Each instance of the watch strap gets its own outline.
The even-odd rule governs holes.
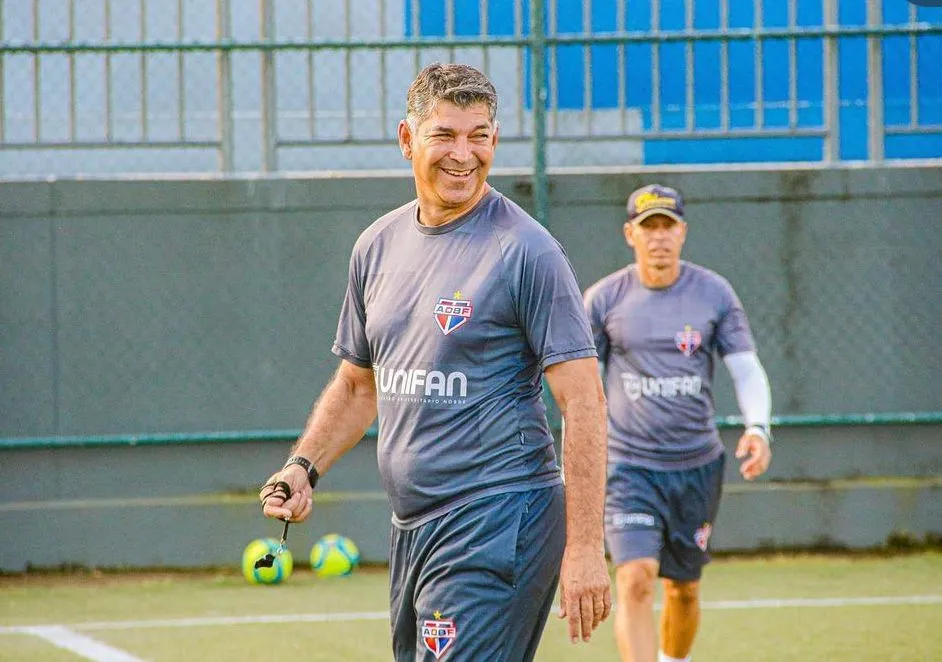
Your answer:
[[[299,465],[306,471],[311,488],[314,489],[319,479],[319,474],[311,461],[305,457],[300,455],[292,455],[284,464],[283,468],[286,468],[291,465]]]

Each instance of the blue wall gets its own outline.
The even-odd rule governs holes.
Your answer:
[[[823,155],[823,140],[815,137],[646,141],[644,155],[645,163],[687,163],[820,160]],[[840,156],[841,160],[867,159],[867,75],[865,38],[840,38]],[[734,130],[755,128],[755,42],[735,41],[729,46],[730,125]],[[823,125],[823,39],[813,38],[798,40],[798,126],[804,129]],[[909,91],[910,69],[908,36],[884,38],[885,125],[908,125],[910,109]],[[695,128],[708,130],[720,127],[720,44],[700,42],[694,46],[695,92]],[[919,118],[922,125],[942,125],[942,35],[928,35],[917,38]],[[677,42],[660,45],[661,79],[660,116],[664,130],[683,130],[685,118],[685,44]],[[765,41],[763,87],[765,127],[788,128],[788,42]],[[645,128],[651,130],[652,45],[632,44],[625,49],[627,106],[641,109]],[[556,92],[560,109],[582,109],[585,85],[582,46],[561,46],[556,51]],[[616,46],[594,46],[592,52],[591,108],[616,108],[618,101],[618,50]],[[942,135],[887,136],[885,150],[887,159],[942,157]],[[446,29],[446,0],[420,0],[419,34],[424,37],[442,37]],[[456,36],[481,35],[481,0],[454,0]],[[488,5],[489,36],[514,35],[514,0],[484,0]],[[558,31],[561,35],[582,33],[582,0],[548,0],[555,3]],[[617,0],[592,1],[592,31],[597,34],[617,31]],[[713,30],[720,28],[719,0],[695,0],[694,29]],[[650,0],[631,0],[624,28],[630,32],[645,32],[651,29]],[[667,31],[684,30],[684,0],[661,0],[660,29]],[[823,25],[823,0],[800,0],[797,7],[797,24],[803,28]],[[768,28],[788,27],[787,3],[781,0],[763,0],[763,25]],[[843,0],[839,3],[839,24],[846,26],[866,25],[866,2]],[[730,28],[748,28],[754,25],[754,7],[752,1],[729,1]],[[910,4],[901,0],[884,0],[884,25],[907,24]],[[942,8],[919,7],[917,21],[942,24]],[[405,1],[406,36],[413,36],[411,1]],[[523,34],[529,33],[529,0],[523,0]]]

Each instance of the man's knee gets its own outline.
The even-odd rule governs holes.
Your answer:
[[[616,572],[616,580],[618,599],[619,603],[626,604],[652,604],[654,599],[658,569],[658,562],[653,559],[638,559],[619,566]]]
[[[682,581],[665,579],[663,585],[665,601],[669,601],[682,607],[698,604],[700,596],[700,581]]]

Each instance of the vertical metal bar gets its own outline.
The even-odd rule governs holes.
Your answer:
[[[882,51],[882,36],[871,33],[867,38],[868,65],[867,90],[868,124],[868,153],[870,161],[882,161],[884,157],[885,126],[883,72]],[[882,26],[883,19],[882,0],[867,0],[867,24],[871,31]]]
[[[421,69],[421,51],[418,45],[421,37],[421,24],[420,17],[421,11],[420,0],[410,0],[412,9],[411,15],[413,39],[417,45],[414,51],[414,73],[417,74]]]
[[[727,37],[720,42],[720,123],[722,132],[728,131],[730,127],[730,92],[729,69],[730,65],[729,58],[729,42]],[[720,27],[725,36],[729,30],[729,0],[720,0]]]
[[[797,41],[793,36],[788,42],[788,79],[789,87],[788,110],[788,122],[789,128],[797,128],[798,124],[798,78],[799,72],[797,62]],[[788,24],[790,32],[794,34],[797,26],[797,0],[787,0]]]
[[[389,137],[388,128],[388,116],[387,103],[388,97],[386,48],[381,48],[379,52],[380,88],[380,112],[381,134],[384,139]],[[383,0],[379,0],[379,9],[380,33],[382,39],[387,36],[386,25],[386,2]]]
[[[685,126],[687,131],[693,131],[695,124],[695,72],[694,49],[693,41],[688,39],[685,44]],[[684,0],[685,16],[685,28],[688,33],[693,32],[694,16],[693,0]]]
[[[548,97],[550,101],[551,115],[551,135],[556,136],[560,134],[558,126],[559,120],[559,76],[557,56],[558,46],[548,47],[548,59],[547,70],[548,80],[546,81]],[[548,3],[548,14],[549,36],[558,37],[558,27],[557,4],[556,0],[543,0],[544,4]]]
[[[308,49],[306,53],[306,67],[307,75],[306,77],[308,138],[312,140],[316,137],[316,97],[314,55],[313,49]],[[314,27],[313,4],[314,0],[308,0],[305,4],[305,19],[307,42],[313,42],[315,31]],[[384,7],[383,2],[379,6]]]
[[[261,80],[262,92],[261,107],[263,172],[272,172],[277,170],[277,113],[274,62],[274,52],[270,49],[265,49],[261,55]],[[275,25],[274,18],[274,0],[259,0],[261,40],[268,43],[272,39]]]
[[[74,52],[70,52],[67,59],[68,63],[69,91],[68,104],[68,142],[74,142],[76,137],[76,73]],[[74,0],[69,0],[67,11],[68,13],[68,39],[70,44],[74,42],[75,38],[75,9]]]
[[[455,34],[455,11],[454,0],[445,0],[445,32],[446,38],[450,40],[454,38]],[[456,58],[456,52],[454,46],[449,46],[449,62],[455,62]]]
[[[34,142],[40,143],[42,135],[41,118],[42,114],[41,109],[41,62],[39,53],[34,53],[32,58],[33,82],[33,102]],[[33,12],[33,34],[34,42],[40,42],[40,17],[39,0],[33,0],[32,8]]]
[[[489,21],[489,7],[488,0],[479,0],[480,4],[481,26],[482,52],[483,67],[486,74],[490,75],[490,52],[488,46],[489,32],[490,28]]]
[[[919,123],[919,100],[918,79],[919,63],[917,39],[915,33],[910,33],[909,38],[909,122],[910,127],[916,127]],[[913,4],[909,4],[909,22],[910,26],[914,25],[917,20],[917,7]]]
[[[763,0],[753,0],[754,8],[754,28],[756,35],[754,57],[755,85],[755,128],[760,129],[764,128],[764,42],[759,34],[764,28]]]
[[[147,60],[147,55],[145,51],[141,51],[139,58],[139,72],[141,83],[141,103],[140,112],[141,134],[141,140],[147,142],[149,137],[148,118],[148,95]],[[139,30],[141,42],[146,42],[147,36],[146,4],[148,0],[139,0],[140,22]]]
[[[114,113],[113,103],[111,53],[106,51],[105,56],[105,73],[105,141],[110,143],[113,139],[113,111]],[[110,44],[111,38],[111,0],[105,0],[104,5],[104,22],[105,42]]]
[[[544,0],[530,0],[532,65],[531,74],[531,86],[533,102],[533,202],[535,219],[541,224],[545,226],[548,220],[548,184],[546,172],[546,131],[545,104],[547,97],[546,79],[547,73],[545,57],[545,42],[546,38],[544,21],[545,11]]]
[[[652,128],[653,132],[659,132],[661,128],[660,70],[660,41],[654,41],[651,46],[652,50],[651,93],[651,108]],[[660,0],[651,0],[651,33],[656,36],[660,31]]]
[[[231,52],[225,49],[220,49],[217,53],[217,72],[218,138],[219,144],[218,149],[219,169],[226,174],[234,170],[234,137],[232,108],[233,104],[232,91]],[[230,0],[216,0],[216,39],[220,42],[228,42],[231,37],[231,23]]]
[[[185,63],[183,50],[177,53],[177,79],[178,111],[178,141],[184,142],[187,134],[186,125],[186,112]],[[178,41],[183,41],[185,23],[184,4],[184,0],[177,0],[177,37]]]
[[[352,50],[348,47],[344,52],[344,69],[345,73],[344,94],[344,134],[346,139],[351,139],[353,126],[352,119],[353,108],[352,93],[352,83],[353,79],[352,70]],[[345,42],[350,43],[352,37],[351,8],[350,0],[345,0],[344,17],[344,30]]]
[[[617,102],[619,110],[620,120],[620,133],[624,135],[628,132],[627,121],[627,73],[625,63],[625,57],[626,49],[625,44],[619,43],[617,47],[617,77],[618,81]],[[616,0],[616,16],[617,28],[616,32],[622,33],[626,32],[627,10],[627,0]]]
[[[837,38],[831,34],[824,38],[824,89],[823,93],[825,134],[823,141],[823,155],[826,163],[834,163],[839,159],[840,149],[840,101],[838,55],[838,45]],[[828,31],[835,30],[837,26],[837,0],[823,0],[823,11],[825,27]]]
[[[5,142],[5,132],[6,124],[5,117],[6,113],[5,94],[5,83],[4,54],[0,53],[0,146]],[[4,40],[4,7],[3,0],[0,0],[0,40]]]
[[[520,99],[520,106],[517,117],[518,120],[517,135],[524,136],[524,112],[525,104],[524,100],[525,96],[525,49],[520,47],[517,51],[517,98]],[[514,34],[517,39],[522,38],[523,26],[522,0],[514,0]],[[537,101],[534,97],[531,101],[535,108]],[[535,89],[534,88],[531,81],[531,90]],[[531,56],[532,54],[532,42],[531,44]]]
[[[593,127],[593,110],[592,95],[593,89],[592,66],[592,49],[591,44],[584,45],[583,64],[583,78],[584,82],[583,93],[583,108],[585,115],[585,129],[586,135],[591,135]],[[591,22],[592,10],[592,0],[584,0],[582,21],[583,25],[583,33],[587,36],[592,35],[592,26]]]

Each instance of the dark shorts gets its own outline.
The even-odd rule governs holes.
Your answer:
[[[706,465],[693,469],[673,471],[659,471],[626,464],[614,464],[609,467],[605,513],[606,540],[613,563],[617,566],[632,560],[650,558],[659,560],[659,576],[680,581],[692,581],[700,578],[703,566],[709,562],[708,543],[718,511],[722,488],[725,460],[725,454]]]
[[[390,559],[390,614],[394,655],[397,662],[465,661],[512,662],[532,660],[554,599],[565,541],[565,513],[563,485],[503,494],[478,499],[410,531],[393,526]]]

